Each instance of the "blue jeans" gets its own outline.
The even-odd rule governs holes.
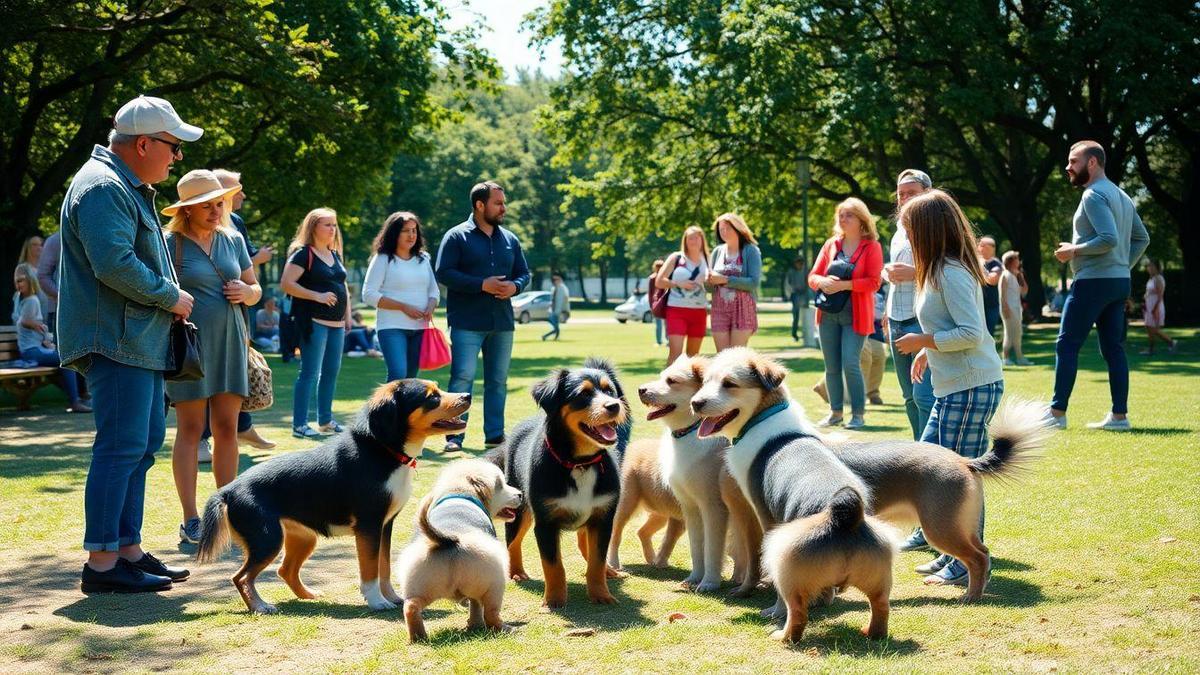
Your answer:
[[[796,291],[790,294],[790,298],[792,313],[791,333],[794,339],[800,340],[799,332],[801,320],[801,314],[804,308],[803,305],[805,297],[803,293]]]
[[[1093,326],[1097,328],[1100,350],[1107,364],[1112,405],[1111,413],[1126,415],[1129,383],[1128,365],[1124,348],[1127,327],[1124,311],[1124,304],[1130,293],[1131,286],[1129,278],[1105,278],[1101,279],[1077,279],[1072,285],[1063,309],[1056,347],[1055,384],[1051,407],[1066,412],[1078,370],[1078,355]]]
[[[33,360],[40,366],[60,366],[60,357],[56,350],[38,346],[20,351],[20,358],[24,360]],[[72,370],[59,368],[63,383],[63,390],[67,394],[69,402],[73,404],[79,400],[79,391],[77,373]]]
[[[377,336],[387,369],[387,381],[391,382],[396,380],[414,377],[418,374],[424,329],[402,329],[394,328],[378,330]]]
[[[451,393],[472,393],[480,353],[482,352],[484,371],[484,422],[483,427],[485,440],[503,437],[505,432],[504,415],[507,391],[507,379],[511,358],[514,330],[488,331],[474,331],[451,327],[451,375],[448,388]],[[452,440],[461,444],[466,434],[447,435],[447,440]]]
[[[543,340],[552,335],[557,339],[560,333],[559,325],[560,323],[560,316],[554,312],[550,312],[546,320],[550,323],[551,330],[541,336]]]
[[[823,314],[819,326],[819,333],[825,368],[825,380],[831,411],[838,413],[842,412],[845,395],[843,383],[843,375],[845,379],[845,387],[848,391],[853,415],[862,415],[865,410],[865,387],[860,364],[861,353],[866,336],[857,334],[852,328],[852,314],[848,305],[843,311],[836,314]]]
[[[317,411],[318,423],[323,425],[332,421],[332,403],[341,362],[346,331],[342,326],[330,327],[313,322],[311,336],[300,341],[301,363],[294,390],[293,415],[293,428],[299,428],[307,425],[310,400],[315,386],[317,390]]]
[[[163,377],[161,372],[122,364],[93,353],[85,376],[93,396],[93,407],[96,430],[91,463],[86,480],[84,497],[85,525],[83,548],[89,551],[117,551],[119,547],[140,543],[147,470],[153,465],[155,452],[162,446],[165,435],[165,415]]]
[[[895,341],[900,337],[907,334],[918,334],[922,331],[916,318],[899,321],[889,320],[890,341],[894,367],[900,386],[914,440],[920,439],[927,425],[934,402],[932,378],[934,373],[927,369],[921,382],[911,382],[911,366],[915,356],[901,353],[895,346]]]

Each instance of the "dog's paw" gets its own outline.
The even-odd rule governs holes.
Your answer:
[[[776,606],[771,606],[760,611],[761,616],[770,619],[780,619],[785,617],[786,611]]]
[[[859,630],[867,638],[874,640],[882,639],[887,637],[887,633],[886,629],[880,630],[872,631],[871,627],[868,623],[868,625]]]
[[[517,582],[527,581],[531,578],[524,570],[518,569],[510,572],[509,576],[511,580]]]
[[[720,580],[712,581],[714,580],[704,580],[695,586],[695,591],[699,593],[711,593],[717,591],[720,587]]]
[[[617,604],[617,599],[607,592],[605,593],[589,593],[588,596],[590,602],[597,604],[607,604],[605,605]]]
[[[669,563],[668,559],[664,557],[660,558],[655,558],[652,560],[647,560],[648,564],[655,568],[661,569],[667,567]]]
[[[755,592],[756,587],[752,585],[741,585],[732,589],[727,593],[731,597],[743,598],[751,596]]]
[[[566,604],[566,597],[559,598],[555,598],[545,598],[543,601],[542,606],[550,609],[558,609],[564,607]]]
[[[396,603],[381,597],[372,599],[367,602],[369,608],[374,611],[383,611],[396,609],[400,606]]]
[[[250,608],[253,614],[266,615],[277,614],[278,610],[276,606],[268,603],[262,602]]]
[[[612,579],[622,579],[629,576],[627,572],[618,567],[616,568],[609,566],[606,569],[606,577]]]
[[[771,639],[782,642],[786,644],[791,644],[792,642],[791,636],[783,629],[779,629],[772,632],[770,636]]]

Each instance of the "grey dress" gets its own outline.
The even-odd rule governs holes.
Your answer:
[[[241,235],[232,230],[224,232],[219,230],[213,234],[210,263],[203,249],[188,237],[175,233],[167,235],[168,252],[175,258],[177,236],[181,239],[181,260],[176,261],[181,287],[196,299],[189,320],[197,326],[200,342],[204,377],[199,381],[165,383],[166,393],[173,402],[205,399],[219,393],[230,393],[242,396],[248,396],[246,327],[241,305],[230,303],[223,295],[223,280],[214,267],[214,263],[226,280],[238,279],[251,264]]]

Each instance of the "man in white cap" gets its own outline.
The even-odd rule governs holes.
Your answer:
[[[168,368],[169,329],[174,318],[188,318],[194,299],[175,282],[154,201],[154,184],[166,180],[174,161],[182,159],[182,142],[199,140],[204,130],[183,122],[167,100],[141,95],[118,110],[107,147],[97,145],[68,188],[60,213],[62,247],[59,286],[59,349],[63,366],[84,373],[92,393],[96,432],[85,490],[85,527],[83,545],[89,554],[80,579],[83,592],[135,592],[164,590],[187,577],[189,571],[165,565],[140,547],[146,474],[165,436],[163,371]]]

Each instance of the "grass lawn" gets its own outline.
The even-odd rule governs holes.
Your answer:
[[[505,637],[467,634],[465,609],[442,601],[425,612],[432,642],[410,647],[400,611],[370,613],[359,594],[352,539],[324,540],[305,570],[308,583],[325,591],[322,601],[297,601],[271,571],[260,578],[259,590],[282,611],[268,617],[250,616],[228,580],[239,562],[229,558],[203,567],[191,563],[192,579],[161,595],[84,597],[79,591],[82,494],[93,430],[90,416],[66,415],[60,393],[43,388],[30,412],[14,412],[10,398],[0,401],[0,672],[19,671],[418,671],[724,671],[783,672],[797,670],[909,671],[1200,670],[1200,398],[1195,385],[1200,369],[1195,331],[1173,331],[1186,336],[1178,355],[1132,356],[1131,418],[1137,431],[1121,435],[1086,430],[1083,423],[1101,418],[1108,404],[1107,377],[1094,340],[1085,348],[1068,431],[1057,434],[1029,476],[1016,484],[989,483],[987,540],[995,557],[993,578],[982,603],[966,607],[956,602],[961,589],[924,587],[912,570],[927,554],[902,554],[896,561],[889,640],[871,642],[857,633],[868,617],[865,598],[851,590],[828,608],[814,610],[803,643],[792,650],[767,639],[772,626],[757,613],[774,598],[765,590],[744,601],[682,592],[676,585],[688,572],[687,541],[680,541],[666,571],[643,567],[632,526],[627,529],[621,557],[634,574],[611,584],[619,605],[589,606],[583,589],[583,562],[571,541],[564,541],[571,594],[566,609],[550,613],[540,606],[542,584],[533,536],[525,538],[531,581],[509,585],[502,616],[519,630]],[[534,412],[529,386],[553,366],[578,363],[586,354],[605,354],[619,365],[627,388],[650,379],[664,363],[666,350],[653,344],[653,325],[617,324],[599,310],[578,312],[563,329],[561,342],[542,343],[543,322],[518,327],[509,384],[508,424]],[[180,512],[170,472],[170,427],[167,448],[149,474],[144,532],[146,547],[173,563],[189,563],[176,538]],[[790,315],[768,313],[754,346],[778,353],[792,372],[787,384],[813,420],[823,412],[810,388],[822,367],[819,352],[795,349],[786,330]],[[289,436],[291,389],[297,367],[275,359],[276,407],[254,417],[262,434],[279,442],[276,451],[243,453],[243,467],[313,445]],[[1006,370],[1006,393],[1047,399],[1052,388],[1053,330],[1040,327],[1026,336],[1027,353],[1038,365]],[[349,419],[384,372],[382,360],[344,360],[335,414]],[[887,372],[882,391],[886,405],[868,408],[866,437],[903,438],[908,430],[895,378]],[[435,445],[421,464],[415,495],[398,519],[396,549],[409,539],[414,508],[446,459]],[[635,399],[636,437],[653,437],[661,431]],[[469,427],[467,455],[481,452],[481,409],[477,405]],[[207,464],[199,475],[202,501],[214,489]],[[567,637],[578,626],[597,630],[589,637]],[[1138,333],[1130,354],[1145,344]],[[669,624],[673,611],[687,618]]]

